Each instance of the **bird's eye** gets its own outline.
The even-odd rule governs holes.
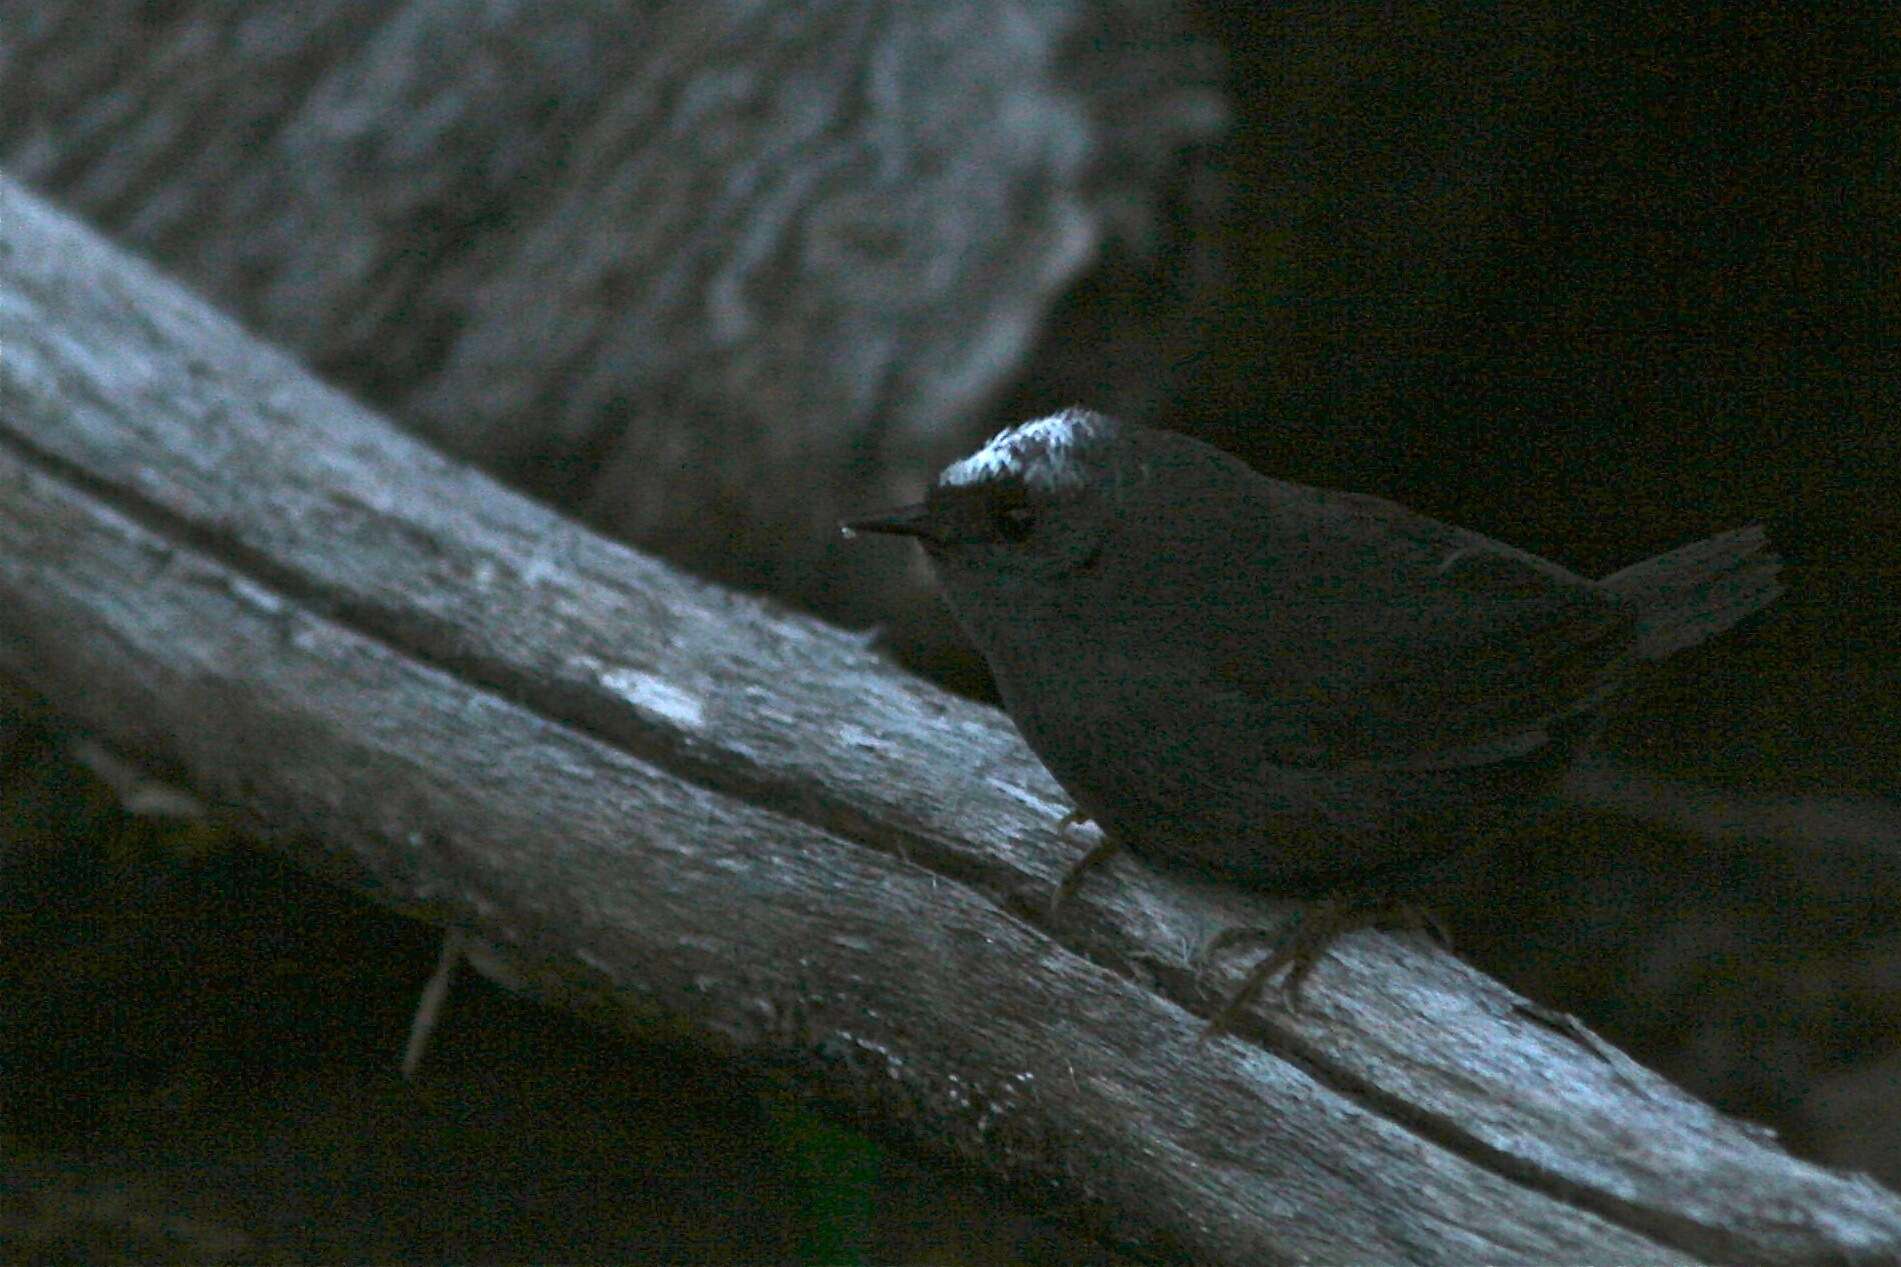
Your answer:
[[[1019,543],[1028,538],[1034,526],[1035,512],[1027,505],[1017,504],[1001,508],[995,515],[994,524],[997,536],[1005,542]]]

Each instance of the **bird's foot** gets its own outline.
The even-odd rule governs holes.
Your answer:
[[[1334,941],[1347,933],[1372,928],[1425,932],[1443,948],[1451,948],[1451,938],[1444,925],[1433,913],[1416,904],[1392,899],[1329,897],[1303,908],[1277,927],[1236,926],[1218,932],[1206,942],[1196,956],[1197,967],[1205,972],[1215,957],[1240,941],[1265,941],[1269,947],[1244,980],[1209,1020],[1201,1036],[1204,1040],[1225,1030],[1233,1017],[1250,1005],[1277,972],[1288,969],[1281,991],[1288,1010],[1298,1010],[1305,980],[1323,959]]]
[[[1071,865],[1060,879],[1051,897],[1046,911],[1047,917],[1053,921],[1061,909],[1074,894],[1087,874],[1120,852],[1120,845],[1105,833],[1081,858]],[[1069,839],[1072,828],[1091,821],[1088,815],[1073,808],[1058,822],[1056,830],[1065,840]]]

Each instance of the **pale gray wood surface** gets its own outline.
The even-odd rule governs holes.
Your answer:
[[[1808,1166],[1610,1051],[1531,1018],[1505,989],[1409,938],[1356,937],[1318,971],[1298,1015],[1264,1002],[1228,1037],[1197,1044],[1207,1001],[1187,958],[1208,930],[1270,910],[1124,862],[1052,925],[1033,906],[1076,850],[1052,833],[1064,801],[997,712],[948,696],[885,665],[855,637],[701,582],[587,533],[406,437],[15,186],[0,182],[0,668],[127,753],[166,770],[304,863],[510,949],[545,994],[611,1023],[668,1015],[929,1147],[970,1156],[1144,1253],[1231,1262],[1890,1262],[1901,1256],[1901,1200],[1866,1180]]]
[[[821,527],[844,506],[897,499],[968,442],[1042,333],[1048,311],[1110,246],[1140,250],[1188,153],[1219,134],[1218,57],[1173,0],[917,5],[888,0],[482,0],[179,0],[10,0],[0,21],[0,164],[179,276],[319,371],[445,448],[701,573],[860,617],[917,605],[920,589],[891,556],[843,551]]]

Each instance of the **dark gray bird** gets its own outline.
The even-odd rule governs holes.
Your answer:
[[[988,662],[1005,705],[1027,742],[1110,843],[1274,894],[1343,900],[1254,975],[1244,993],[1291,959],[1297,981],[1331,936],[1386,912],[1445,856],[1481,844],[1540,804],[1587,746],[1605,709],[1646,665],[1725,630],[1776,597],[1778,564],[1758,527],[1728,532],[1591,581],[1542,558],[1374,497],[1326,491],[1266,477],[1206,443],[1075,408],[1006,430],[942,472],[922,504],[848,523],[849,530],[907,535],[921,542],[954,614]]]

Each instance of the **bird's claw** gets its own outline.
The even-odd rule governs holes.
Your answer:
[[[1388,900],[1373,901],[1329,898],[1298,911],[1278,927],[1236,926],[1214,933],[1196,954],[1196,969],[1206,972],[1214,958],[1229,947],[1242,941],[1267,940],[1268,950],[1210,1018],[1201,1035],[1202,1042],[1224,1031],[1233,1017],[1251,1005],[1276,973],[1288,969],[1281,993],[1288,1011],[1299,1011],[1304,983],[1340,936],[1369,927],[1425,932],[1443,948],[1449,949],[1452,941],[1443,923],[1433,913],[1413,903]]]
[[[1106,834],[1079,859],[1068,868],[1058,882],[1047,907],[1046,916],[1054,922],[1062,908],[1074,894],[1087,874],[1120,851],[1120,845]],[[1072,808],[1057,824],[1057,832],[1068,840],[1071,828],[1092,821],[1087,814]]]

